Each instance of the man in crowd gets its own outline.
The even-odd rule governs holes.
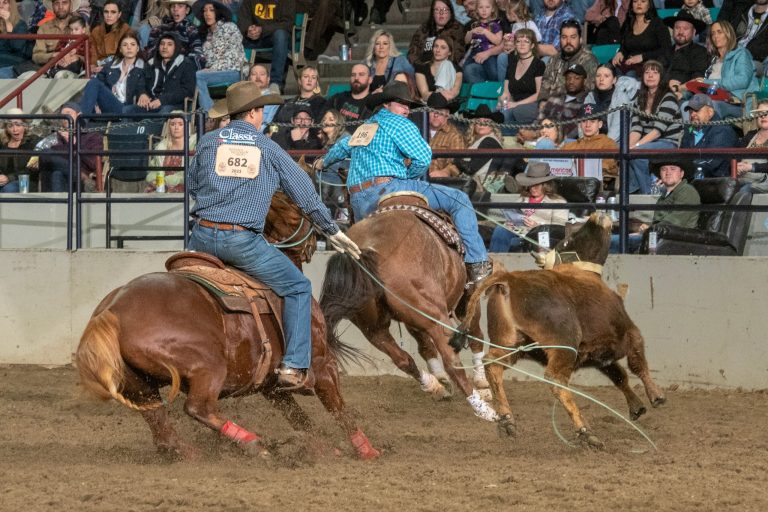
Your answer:
[[[170,32],[160,36],[156,53],[147,63],[147,93],[141,94],[135,106],[130,109],[131,113],[145,111],[166,113],[175,110],[184,110],[184,103],[186,98],[193,99],[196,85],[196,65],[181,53],[181,48],[176,33]]]
[[[580,121],[579,125],[582,135],[578,140],[565,144],[562,149],[577,151],[594,150],[618,150],[618,144],[605,134],[601,132],[604,122],[602,117],[594,117]],[[602,174],[604,183],[610,188],[614,190],[618,190],[618,179],[619,175],[617,162],[613,159],[606,158],[602,160]],[[599,113],[595,104],[584,104],[579,113],[580,118],[592,116]],[[592,165],[598,160],[585,160],[585,166]],[[585,167],[585,173],[591,177],[592,173],[588,173]]]
[[[763,62],[768,58],[768,13],[768,0],[754,0],[754,4],[749,9],[746,14],[747,22],[746,27],[742,35],[740,32],[739,45],[745,47],[751,53],[757,68],[758,74],[762,75],[764,72]]]
[[[682,10],[675,16],[664,19],[665,24],[673,30],[674,47],[670,63],[666,70],[666,75],[669,80],[669,87],[677,96],[680,101],[685,91],[684,84],[689,81],[698,78],[703,78],[709,65],[709,56],[706,48],[694,42],[695,37],[706,29],[707,25],[702,21],[695,18],[687,11]]]
[[[541,35],[541,40],[538,45],[539,56],[556,56],[562,49],[562,27],[567,20],[573,20],[573,24],[579,27],[579,33],[581,32],[580,23],[576,21],[573,13],[564,0],[544,0],[544,12],[538,13],[534,12],[535,17],[534,21]]]
[[[151,30],[148,43],[144,50],[144,56],[155,56],[161,36],[172,31],[177,35],[176,42],[180,47],[178,52],[193,60],[199,70],[204,67],[202,44],[197,27],[192,16],[190,16],[190,4],[188,0],[166,0],[170,6],[170,16],[163,18],[161,24]]]
[[[370,117],[371,113],[366,105],[366,100],[370,94],[370,85],[372,80],[368,66],[359,62],[352,67],[350,81],[351,90],[337,94],[328,99],[328,106],[337,110],[349,120],[354,121],[364,120]],[[348,129],[353,132],[356,128],[356,125],[352,125]]]
[[[464,138],[457,128],[449,121],[448,116],[456,112],[458,106],[456,102],[448,102],[442,94],[434,93],[428,99],[427,106],[434,110],[429,112],[430,147],[434,153],[443,150],[466,149],[466,143]],[[457,176],[461,173],[452,158],[433,158],[429,167],[429,177],[432,178]]]
[[[72,15],[72,0],[54,0],[52,4],[52,9],[54,14],[54,18],[42,24],[39,28],[37,33],[40,35],[61,35],[70,34],[71,30],[69,26],[70,19]],[[35,64],[42,65],[46,64],[57,52],[55,50],[60,41],[52,39],[42,39],[36,41],[33,49],[32,60]]]
[[[282,91],[285,84],[285,72],[287,65],[291,32],[294,21],[296,6],[294,0],[244,0],[240,6],[237,18],[237,23],[243,36],[243,44],[245,48],[259,49],[266,48],[272,48],[270,79]]]
[[[565,121],[577,118],[585,98],[589,92],[585,85],[588,79],[587,71],[581,64],[572,64],[564,71],[565,89],[562,94],[552,95],[544,102],[540,109],[538,119],[540,123],[545,119]],[[578,138],[578,123],[562,125],[563,137],[574,139]]]
[[[249,74],[249,81],[256,83],[264,94],[279,94],[279,88],[275,85],[270,85],[270,74],[268,68],[262,64],[256,64],[251,67]],[[280,107],[279,105],[267,104],[263,108],[263,119],[262,132],[273,120]]]
[[[733,148],[738,146],[738,138],[731,125],[705,125],[711,121],[719,120],[710,97],[704,94],[695,94],[689,102],[686,108],[690,113],[691,122],[694,126],[689,126],[684,132],[680,145],[681,148],[692,148],[705,150],[709,148]],[[694,167],[701,169],[705,177],[725,177],[730,176],[730,158],[723,154],[723,157],[707,157],[693,160]]]
[[[585,88],[591,91],[594,87],[594,80],[598,64],[597,59],[582,43],[582,26],[573,20],[568,20],[562,24],[560,29],[559,48],[559,53],[555,53],[547,65],[543,77],[538,99],[540,103],[553,96],[565,94],[565,70],[576,64],[580,65],[586,72],[586,81]]]

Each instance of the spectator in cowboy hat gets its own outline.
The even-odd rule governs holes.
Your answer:
[[[665,72],[671,90],[681,99],[685,91],[684,84],[691,80],[704,77],[709,63],[709,56],[705,47],[695,42],[696,35],[704,33],[708,25],[695,18],[688,11],[682,10],[675,16],[664,19],[664,23],[672,30],[674,43],[673,52]]]
[[[705,150],[709,148],[731,148],[738,147],[738,136],[731,125],[707,125],[711,121],[718,121],[719,117],[715,110],[713,102],[710,97],[704,94],[695,94],[685,108],[690,114],[692,125],[687,127],[684,131],[679,148],[701,149]],[[693,165],[701,169],[705,177],[725,177],[730,176],[730,158],[724,155],[721,157],[706,157],[693,160]]]
[[[503,149],[503,139],[498,124],[503,123],[504,115],[500,112],[492,112],[486,104],[481,104],[476,110],[463,112],[463,117],[476,121],[469,125],[466,135],[467,148],[471,150],[478,149]],[[492,192],[496,192],[503,186],[504,176],[499,172],[510,167],[503,157],[476,156],[457,160],[463,174],[474,176],[476,182],[486,190]]]
[[[203,69],[204,61],[202,49],[202,41],[192,16],[190,16],[192,0],[166,0],[170,10],[170,15],[163,18],[161,24],[151,29],[146,46],[144,48],[144,55],[149,56],[154,55],[159,41],[162,35],[169,32],[175,32],[180,46],[180,53],[192,59],[196,64],[198,69]]]
[[[441,93],[434,93],[427,99],[427,107],[433,110],[428,113],[430,134],[430,146],[434,152],[443,150],[458,149],[466,149],[466,143],[463,136],[456,127],[448,120],[449,115],[454,114],[458,108],[458,103],[454,101],[449,102]],[[433,178],[459,176],[460,171],[454,162],[453,158],[433,158],[429,168],[429,177]]]

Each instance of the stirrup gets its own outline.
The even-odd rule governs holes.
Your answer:
[[[278,368],[274,370],[278,377],[277,380],[278,388],[283,391],[291,391],[301,389],[305,387],[308,379],[308,370],[296,369],[282,365]]]
[[[478,284],[492,273],[493,269],[491,262],[486,260],[481,262],[466,264],[467,272],[467,282],[465,288],[466,289]]]

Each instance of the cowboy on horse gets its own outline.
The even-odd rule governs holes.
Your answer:
[[[281,188],[329,239],[336,250],[359,259],[360,249],[339,228],[315,191],[311,179],[276,143],[258,130],[262,123],[264,105],[281,105],[282,99],[276,95],[263,95],[261,90],[254,82],[244,81],[227,88],[226,101],[231,124],[202,136],[189,170],[189,191],[196,201],[191,213],[197,218],[190,239],[190,249],[212,254],[224,262],[242,270],[271,288],[278,295],[284,298],[283,319],[286,347],[282,365],[276,370],[279,386],[286,390],[299,389],[305,385],[311,356],[311,284],[301,271],[279,250],[267,242],[262,234],[272,195]]]
[[[356,130],[352,136],[347,136],[338,141],[316,165],[326,166],[351,157],[351,163],[347,180],[347,186],[355,219],[361,220],[376,210],[379,198],[393,192],[406,191],[417,192],[425,196],[431,208],[447,212],[451,217],[465,248],[464,260],[467,268],[467,287],[477,283],[491,274],[491,265],[483,242],[478,232],[477,220],[469,198],[462,191],[420,180],[428,170],[432,157],[432,150],[419,132],[415,124],[407,118],[411,107],[419,107],[424,105],[412,100],[406,83],[395,81],[384,87],[383,92],[371,96],[366,104],[372,109],[382,104],[381,109]]]

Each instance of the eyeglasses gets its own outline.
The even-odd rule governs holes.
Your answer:
[[[446,8],[437,8],[433,9],[433,12],[437,14],[445,14],[450,13],[450,9]]]

